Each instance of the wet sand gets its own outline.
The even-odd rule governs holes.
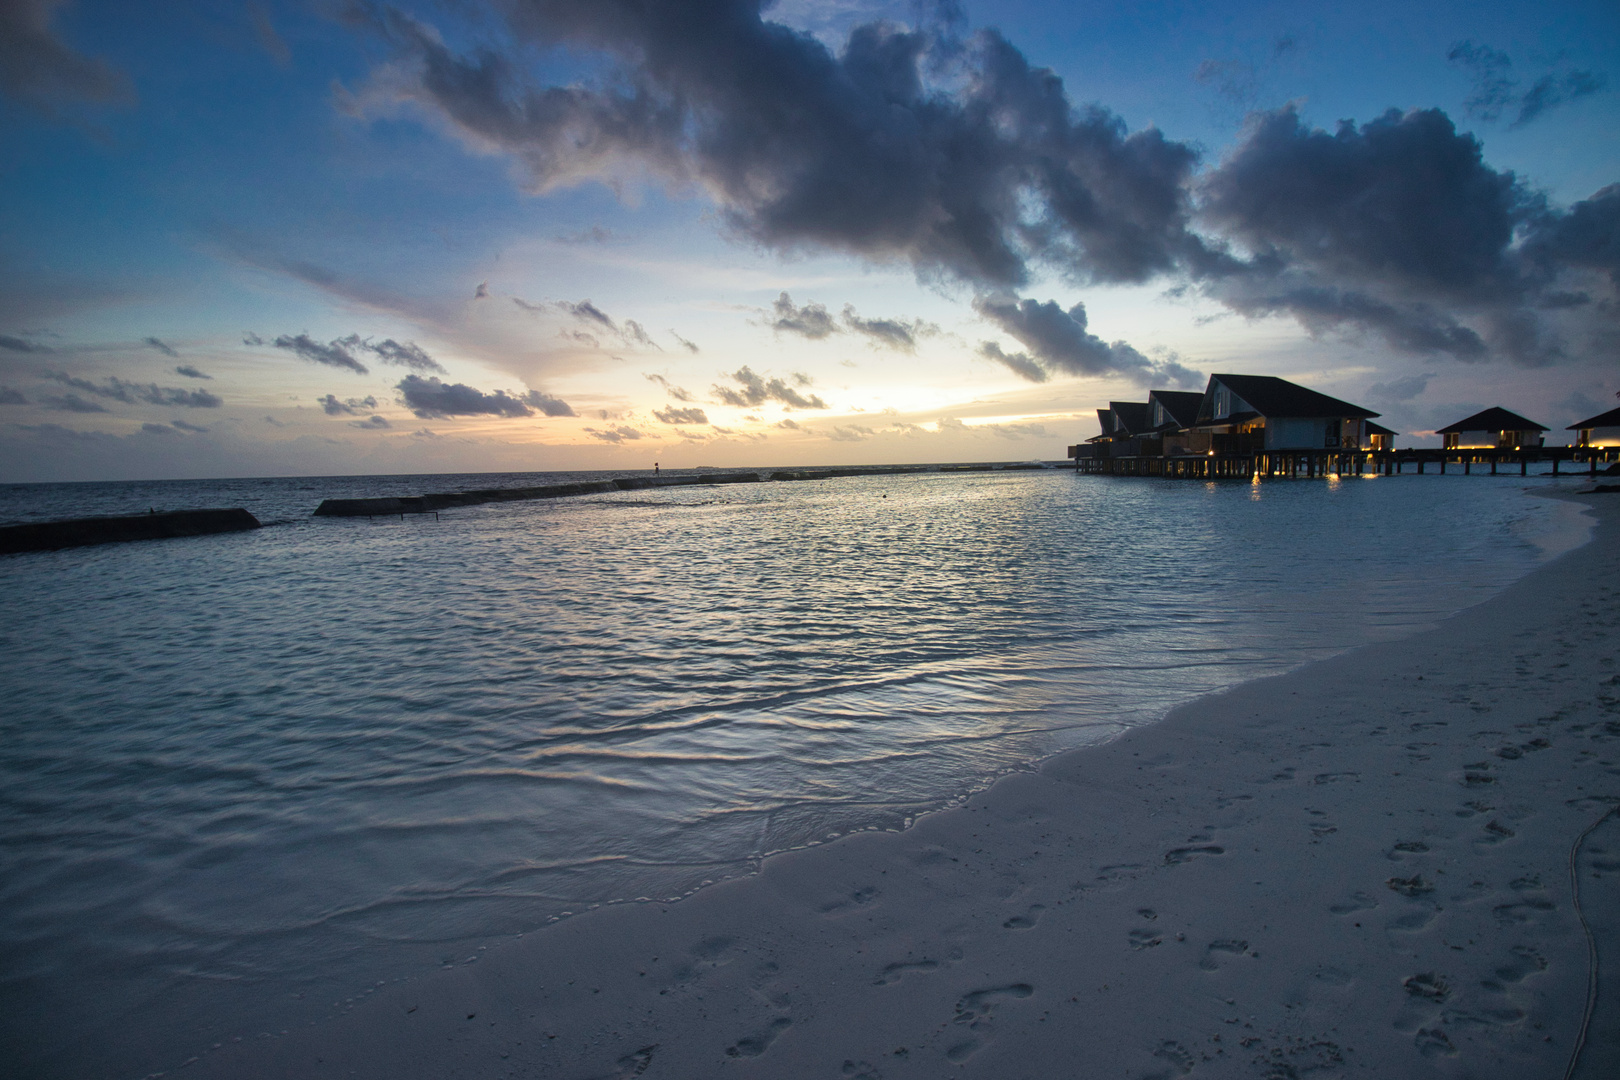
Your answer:
[[[1296,1076],[1563,1076],[1585,1016],[1591,965],[1571,886],[1571,848],[1620,798],[1620,497],[1596,496],[1594,539],[1429,634],[1372,646],[1196,702],[1105,746],[1068,753],[999,782],[961,807],[927,816],[905,833],[866,833],[768,859],[759,875],[714,886],[676,904],[627,904],[594,910],[487,952],[481,960],[390,988],[326,1025],[224,1046],[183,1070],[193,1077],[818,1077],[822,1078]],[[1580,901],[1596,933],[1600,997],[1578,1076],[1610,1076],[1620,1064],[1620,814],[1596,827],[1579,850]]]

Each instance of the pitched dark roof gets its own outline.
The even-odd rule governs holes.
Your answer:
[[[1220,381],[1262,415],[1268,417],[1329,418],[1372,418],[1381,414],[1329,396],[1277,377],[1229,374],[1214,374],[1211,379]]]
[[[1148,406],[1146,402],[1124,402],[1110,401],[1110,408],[1124,434],[1131,435],[1141,434],[1148,429]]]
[[[1569,426],[1566,430],[1577,430],[1600,427],[1620,426],[1620,406],[1606,412]]]
[[[1482,411],[1455,423],[1437,430],[1437,434],[1448,434],[1469,431],[1520,431],[1533,430],[1546,431],[1550,429],[1500,407],[1494,407]]]
[[[1100,408],[1096,410],[1100,427],[1099,434],[1086,440],[1088,442],[1098,442],[1110,439],[1112,434],[1112,410]]]
[[[1366,431],[1368,435],[1388,435],[1392,436],[1400,433],[1371,421],[1368,421],[1365,426]]]
[[[1159,430],[1189,427],[1195,423],[1199,407],[1204,395],[1200,392],[1186,392],[1155,390],[1150,395],[1149,405],[1156,401],[1162,405],[1172,418],[1174,422],[1161,425]]]

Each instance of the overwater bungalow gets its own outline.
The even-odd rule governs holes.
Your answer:
[[[1102,433],[1067,450],[1078,471],[1123,476],[1179,477],[1204,480],[1395,474],[1412,465],[1420,475],[1428,467],[1461,466],[1464,476],[1483,466],[1494,476],[1504,466],[1528,477],[1531,464],[1551,464],[1549,475],[1558,477],[1561,465],[1583,466],[1595,478],[1600,463],[1620,458],[1620,408],[1570,426],[1579,436],[1575,445],[1546,447],[1543,434],[1548,428],[1497,406],[1441,429],[1445,447],[1394,447],[1397,432],[1372,421],[1379,414],[1277,377],[1215,373],[1202,393],[1153,390],[1147,402],[1114,402],[1098,412]]]
[[[1097,447],[1100,456],[1133,456],[1145,453],[1158,454],[1157,435],[1149,429],[1149,403],[1110,401],[1108,409],[1097,409],[1101,432],[1087,441]]]
[[[1442,436],[1444,449],[1533,449],[1543,446],[1546,427],[1500,407],[1492,407],[1436,431]]]
[[[1211,435],[1211,452],[1222,453],[1357,449],[1363,445],[1366,421],[1380,414],[1277,377],[1229,374],[1212,374],[1201,402],[1192,430]]]
[[[1577,432],[1575,445],[1579,447],[1608,448],[1620,447],[1620,408],[1616,408],[1571,425],[1566,429]]]
[[[1192,431],[1204,394],[1197,392],[1185,392],[1156,390],[1149,394],[1147,424],[1161,441],[1161,454],[1205,453],[1209,449],[1207,437],[1203,439],[1203,445],[1194,445],[1196,439]]]

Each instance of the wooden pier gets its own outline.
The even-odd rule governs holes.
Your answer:
[[[1565,446],[1515,449],[1441,448],[1413,448],[1378,451],[1362,449],[1308,449],[1266,450],[1254,448],[1214,450],[1205,454],[1111,455],[1107,443],[1069,447],[1078,472],[1123,476],[1149,476],[1200,480],[1298,478],[1400,474],[1410,467],[1422,475],[1432,467],[1442,474],[1458,466],[1468,476],[1477,468],[1496,476],[1504,472],[1527,476],[1531,465],[1550,465],[1550,472],[1536,475],[1596,475],[1602,465],[1620,461],[1620,447]]]

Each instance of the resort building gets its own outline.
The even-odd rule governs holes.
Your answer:
[[[1149,430],[1149,403],[1111,401],[1108,408],[1097,410],[1101,432],[1088,441],[1099,447],[1099,453],[1105,456],[1134,455],[1159,452],[1157,437]]]
[[[1365,432],[1367,443],[1367,449],[1377,452],[1388,452],[1394,450],[1394,438],[1399,433],[1368,420],[1365,424]]]
[[[1151,392],[1147,403],[1149,428],[1161,439],[1161,454],[1206,453],[1210,447],[1209,435],[1192,432],[1204,394],[1199,393],[1158,390]]]
[[[1194,423],[1194,430],[1208,434],[1212,441],[1210,452],[1229,453],[1284,451],[1288,450],[1357,449],[1363,446],[1366,421],[1380,414],[1276,377],[1228,374],[1211,375]]]
[[[1533,449],[1544,445],[1544,433],[1548,428],[1500,407],[1492,407],[1436,431],[1442,436],[1444,449]]]
[[[1568,430],[1577,432],[1576,447],[1620,447],[1620,407],[1568,426]]]

